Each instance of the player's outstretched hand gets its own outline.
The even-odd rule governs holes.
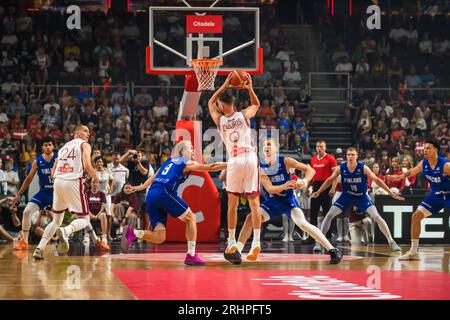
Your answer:
[[[8,197],[8,200],[10,204],[14,206],[15,205],[20,201],[20,197],[17,195],[13,197]]]
[[[394,199],[401,201],[405,201],[405,198],[396,194],[392,194],[391,197]]]
[[[252,88],[252,78],[250,74],[248,73],[246,73],[245,76],[246,76],[246,80],[247,80],[243,87],[246,89],[248,89]]]
[[[231,86],[230,83],[232,76],[233,76],[233,72],[230,72],[227,77],[223,85],[225,88],[229,88]]]
[[[132,193],[139,192],[140,190],[139,191],[138,186],[132,186],[131,185],[130,190]]]
[[[292,189],[297,189],[297,182],[293,180],[289,180],[291,181],[286,182],[284,185],[285,190]]]
[[[311,194],[311,198],[315,198],[319,197],[319,193],[318,192],[314,192]]]

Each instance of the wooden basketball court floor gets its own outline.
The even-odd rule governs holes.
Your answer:
[[[197,251],[206,262],[205,266],[197,267],[183,265],[186,245],[181,243],[154,245],[135,243],[128,254],[120,254],[119,243],[112,243],[111,253],[103,254],[92,247],[87,251],[81,243],[72,243],[68,255],[58,255],[55,247],[47,246],[44,261],[35,261],[32,256],[34,246],[27,252],[13,252],[10,245],[0,245],[0,299],[37,299],[126,300],[131,299],[160,300],[262,300],[341,299],[415,299],[450,300],[450,246],[427,245],[421,247],[420,261],[398,261],[399,254],[390,252],[388,247],[382,245],[360,246],[339,246],[345,256],[340,265],[329,265],[329,255],[312,254],[312,246],[296,242],[287,244],[280,241],[265,242],[259,261],[251,263],[244,260],[241,265],[233,265],[223,259],[224,244],[198,244]],[[402,247],[403,253],[410,247]],[[249,251],[247,246],[244,253]]]

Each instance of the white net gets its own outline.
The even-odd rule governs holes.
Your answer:
[[[192,59],[192,63],[198,82],[198,91],[214,90],[214,84],[217,73],[219,68],[221,64],[221,59]]]

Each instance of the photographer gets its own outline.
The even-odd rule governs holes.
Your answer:
[[[148,159],[145,159],[143,153],[140,151],[130,149],[120,159],[120,163],[126,166],[129,170],[129,174],[128,183],[133,186],[137,186],[142,184],[150,177],[154,175],[153,168],[149,164]],[[140,224],[140,229],[148,229],[149,225],[149,219],[145,211],[146,190],[142,190],[144,191],[137,192],[136,195],[138,199],[138,203],[136,209],[139,218]]]

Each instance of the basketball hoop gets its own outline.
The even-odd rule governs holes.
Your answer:
[[[221,64],[221,59],[192,59],[192,65],[194,69],[198,83],[198,91],[214,90],[214,82],[218,71]]]

